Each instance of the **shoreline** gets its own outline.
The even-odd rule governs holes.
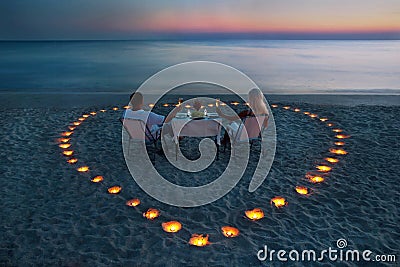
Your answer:
[[[107,92],[87,92],[81,93],[77,92],[69,93],[18,93],[10,93],[2,92],[0,104],[4,108],[49,108],[53,107],[64,108],[78,107],[99,106],[103,106],[121,104],[128,104],[129,93],[125,92],[117,92],[113,93]],[[336,95],[328,94],[266,94],[266,98],[269,103],[278,102],[303,103],[323,105],[356,106],[362,105],[373,106],[400,106],[400,95],[366,94],[340,94]],[[146,96],[145,102],[152,103],[156,96],[151,94]],[[178,96],[175,94],[170,94],[166,97],[173,97]],[[184,94],[189,98],[195,97],[192,95]]]

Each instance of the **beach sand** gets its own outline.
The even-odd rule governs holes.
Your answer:
[[[216,265],[255,266],[265,264],[257,259],[257,251],[263,248],[293,250],[312,249],[320,251],[329,247],[336,248],[336,240],[343,238],[347,240],[349,249],[370,250],[378,254],[400,254],[400,237],[399,214],[400,185],[398,181],[400,174],[399,152],[400,106],[319,104],[290,99],[276,102],[280,107],[273,109],[277,132],[277,146],[275,159],[268,177],[257,191],[249,193],[247,189],[255,164],[250,164],[239,184],[227,195],[213,203],[198,208],[177,208],[158,202],[141,190],[132,178],[125,163],[121,145],[121,124],[118,120],[123,110],[113,111],[111,106],[73,107],[52,105],[52,107],[19,108],[0,108],[1,124],[0,136],[1,178],[0,200],[2,204],[0,248],[0,263],[6,265],[96,266],[107,265],[139,266]],[[311,184],[305,178],[306,172],[315,171],[315,165],[321,163],[325,157],[332,156],[328,149],[334,147],[335,133],[323,123],[304,114],[282,109],[283,104],[326,117],[352,137],[345,140],[344,149],[350,154],[341,156],[322,184]],[[156,167],[178,184],[194,186],[212,181],[222,169],[213,165],[200,175],[176,172],[167,165],[165,158],[156,154]],[[56,141],[67,125],[86,113],[104,108],[108,111],[88,118],[73,132],[71,144],[79,161],[74,165],[67,164]],[[209,234],[211,245],[202,248],[190,246],[187,242],[193,233]],[[184,228],[178,233],[165,233],[160,224],[170,220],[179,220]],[[250,221],[244,217],[244,211],[258,207],[264,210],[266,217],[258,221]],[[239,237],[228,239],[221,234],[220,228],[226,225],[237,227],[241,231]],[[198,140],[185,139],[182,143],[184,153],[195,154]],[[142,217],[142,213],[151,207],[159,209],[162,215],[151,222]],[[284,196],[289,204],[280,209],[271,206],[270,199],[276,196]],[[295,185],[304,185],[314,190],[310,196],[299,196],[294,189]],[[120,195],[108,195],[107,188],[114,185],[123,186]],[[138,197],[142,203],[136,207],[125,206],[125,200]],[[78,173],[75,168],[85,165],[91,167],[89,173]],[[104,176],[103,183],[95,184],[89,180],[96,175]],[[221,154],[220,165],[226,164],[229,156],[228,152]],[[125,102],[114,102],[119,107],[125,106]],[[336,263],[324,261],[328,266]],[[168,109],[158,108],[161,113]],[[281,265],[276,259],[275,265]]]

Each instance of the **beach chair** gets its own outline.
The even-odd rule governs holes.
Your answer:
[[[233,125],[230,125],[226,128],[228,133],[232,147],[234,153],[234,147],[240,143],[249,142],[250,144],[250,148],[251,150],[255,141],[262,141],[262,135],[264,131],[269,118],[269,114],[260,114],[258,115],[250,115],[245,117],[241,120],[240,124],[235,124],[238,126],[233,128]],[[226,149],[227,141],[224,144],[224,150]]]
[[[131,141],[145,141],[146,146],[147,145],[153,145],[156,152],[157,148],[157,142],[160,137],[160,131],[158,130],[154,133],[151,132],[147,125],[143,120],[130,118],[120,118],[120,122],[122,123],[124,128],[127,132],[129,136],[128,152],[128,156],[130,152]],[[153,152],[153,160],[155,160],[155,152]]]

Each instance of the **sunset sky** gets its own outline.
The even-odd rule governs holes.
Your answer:
[[[295,38],[316,38],[320,37],[345,38],[400,39],[400,0],[392,0],[260,0],[248,1],[214,0],[184,1],[170,0],[160,1],[108,0],[67,0],[63,1],[45,0],[1,0],[0,5],[0,40],[27,39],[135,39],[182,36],[217,36],[222,33],[226,36],[257,36]]]

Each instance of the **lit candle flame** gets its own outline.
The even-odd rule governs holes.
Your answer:
[[[322,165],[316,166],[316,168],[321,172],[327,172],[331,171],[332,168],[328,166]]]
[[[126,201],[126,205],[128,206],[135,207],[139,205],[141,203],[139,199],[135,198],[133,199],[129,199],[131,200]]]
[[[70,138],[59,138],[58,141],[62,143],[66,143],[70,141]]]
[[[351,137],[349,135],[339,134],[335,136],[336,138],[341,139],[345,139]]]
[[[209,244],[210,244],[208,240],[209,236],[210,235],[205,235],[205,236],[197,234],[193,234],[189,241],[189,244],[196,246],[203,247],[201,246],[205,246]]]
[[[73,158],[68,160],[67,159],[67,163],[72,164],[76,163],[78,160],[79,159]]]
[[[77,171],[80,172],[85,172],[89,171],[89,167],[87,166],[84,166],[77,168]]]
[[[64,132],[60,134],[63,136],[67,136],[67,137],[73,134],[73,132]]]
[[[107,190],[109,194],[117,194],[121,192],[122,188],[123,187],[117,186],[113,186],[109,188],[107,189],[109,190]]]
[[[143,213],[143,216],[148,219],[150,220],[154,220],[156,218],[160,215],[160,211],[158,210],[153,208],[149,208],[146,212]]]
[[[308,188],[303,186],[296,186],[295,190],[296,190],[297,193],[303,195],[307,195],[309,192]]]
[[[275,206],[275,207],[279,208],[283,207],[287,205],[287,201],[282,197],[278,196],[271,199],[271,204],[274,204]]]
[[[224,236],[230,238],[237,237],[239,234],[239,230],[237,228],[229,226],[225,226],[221,228],[222,232]]]
[[[340,155],[344,155],[348,154],[348,152],[342,149],[336,149],[332,148],[328,150],[331,152],[331,153]]]
[[[340,141],[339,142],[335,142],[335,145],[342,146],[346,143]]]
[[[302,111],[298,108],[295,108],[294,110],[295,112],[299,112]]]
[[[319,120],[323,122],[327,121],[329,119],[327,118],[320,118]]]
[[[182,227],[181,223],[177,221],[168,221],[170,222],[166,222],[162,223],[162,227],[165,232],[167,232],[174,233],[180,231]]]
[[[248,216],[246,217],[252,220],[258,220],[263,218],[264,217],[264,213],[261,208],[256,208],[252,210],[249,210],[245,211],[245,215]]]
[[[272,104],[271,107],[273,108],[277,108],[279,106],[276,104]]]
[[[335,163],[339,162],[339,160],[335,158],[334,158],[329,157],[325,158],[325,160],[331,163]]]
[[[307,175],[306,177],[308,178],[310,182],[315,183],[320,183],[324,181],[325,179],[321,176],[315,175],[317,176],[311,175]]]
[[[65,143],[63,144],[59,144],[59,147],[65,149],[70,147],[71,145],[72,144]]]
[[[63,150],[63,155],[68,156],[72,156],[74,152],[73,150],[65,150],[64,152]]]
[[[96,183],[98,183],[104,180],[103,176],[98,175],[100,176],[96,176],[91,179],[91,182]]]
[[[290,109],[290,106],[284,106],[283,109],[288,110]]]

